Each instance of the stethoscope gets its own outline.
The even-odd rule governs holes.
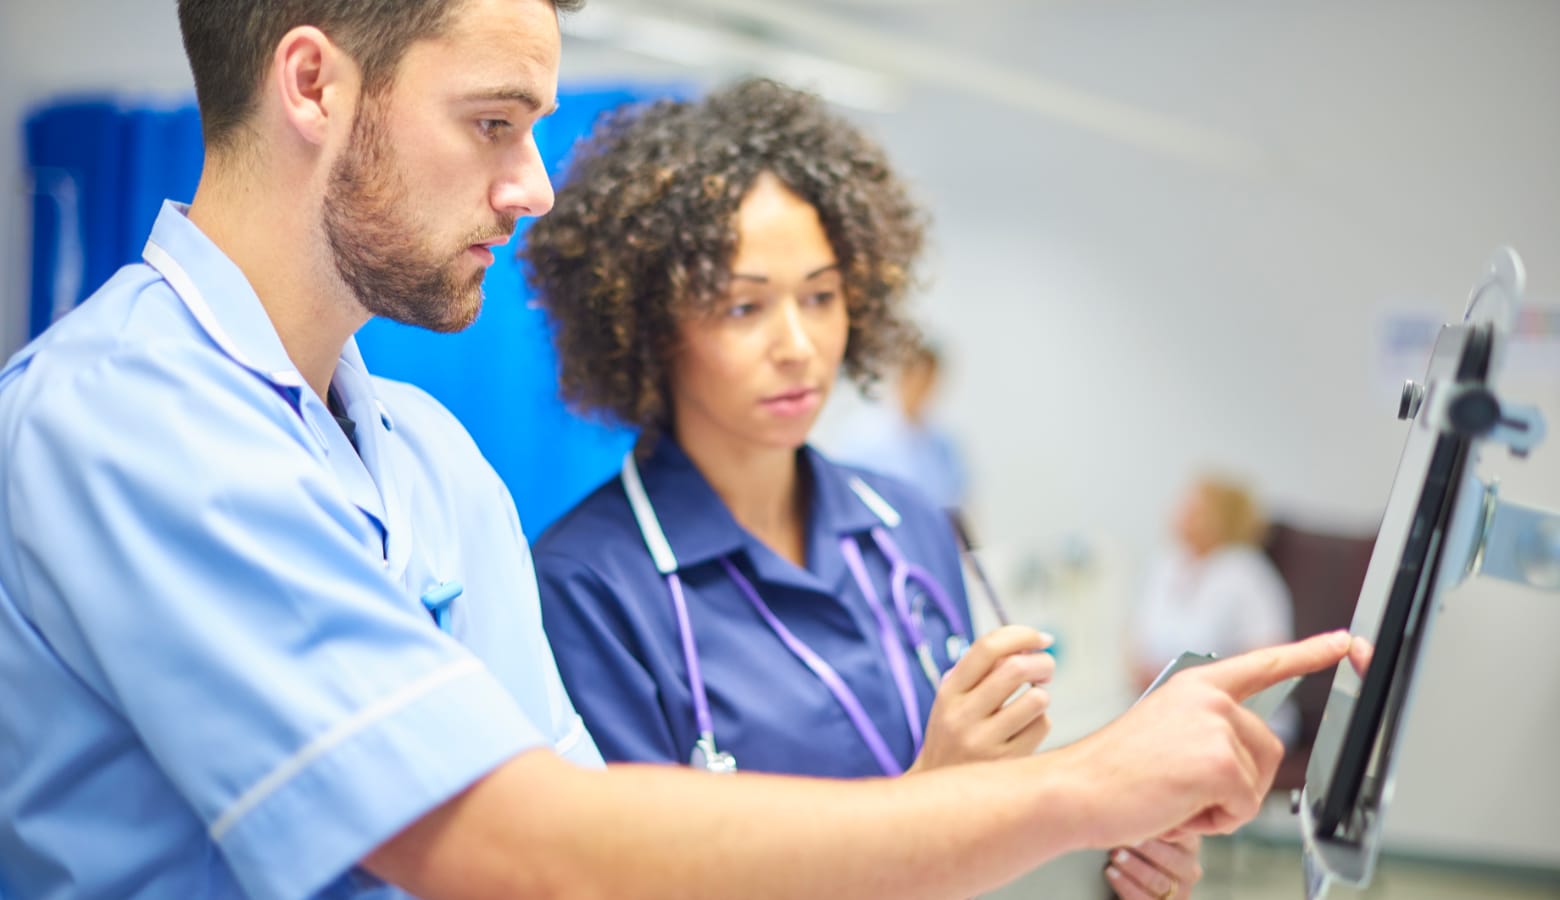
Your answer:
[[[887,532],[903,521],[898,512],[858,477],[851,477],[849,487],[882,523],[868,531],[873,543],[890,563],[889,604],[885,606],[872,582],[856,538],[842,537],[839,550],[871,610],[917,754],[922,746],[922,722],[906,642],[911,646],[922,673],[935,690],[942,678],[923,625],[922,613],[910,601],[914,593],[929,599],[951,629],[946,650],[950,663],[956,661],[969,644],[969,631],[949,594],[924,567],[909,562]],[[654,563],[667,584],[676,617],[699,736],[690,755],[690,766],[718,773],[732,773],[738,769],[733,755],[718,749],[709,702],[676,559],[645,489],[632,451],[624,457],[621,480],[639,528]],[[904,771],[862,703],[836,670],[780,621],[750,581],[728,557],[720,560],[723,570],[775,635],[826,687],[844,711],[886,775],[899,775]]]

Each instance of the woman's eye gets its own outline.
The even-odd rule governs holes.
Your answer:
[[[738,301],[729,305],[726,311],[727,318],[745,318],[751,316],[759,310],[759,303],[751,301]]]
[[[833,302],[837,295],[835,291],[822,291],[808,295],[808,301],[811,305],[818,306],[825,306]]]

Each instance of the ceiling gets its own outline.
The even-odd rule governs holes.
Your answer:
[[[717,81],[752,72],[813,89],[837,104],[869,113],[893,113],[930,92],[942,92],[1011,114],[1038,117],[1150,153],[1223,170],[1251,170],[1261,165],[1262,150],[1245,138],[1151,106],[1108,94],[1059,72],[1067,57],[1038,54],[1036,37],[1065,31],[1081,18],[1091,23],[1132,14],[1141,5],[1116,2],[1081,3],[1022,0],[785,0],[593,0],[583,12],[566,18],[564,31],[574,45],[568,63],[577,71],[627,69],[652,76]]]

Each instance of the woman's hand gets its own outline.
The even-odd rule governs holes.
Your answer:
[[[1194,835],[1174,838],[1163,838],[1146,841],[1136,847],[1119,849],[1113,853],[1106,872],[1110,885],[1121,900],[1180,900],[1191,896],[1193,886],[1201,879],[1203,872],[1200,862],[1200,837]]]
[[[943,679],[928,719],[922,750],[909,771],[914,772],[948,765],[1031,755],[1050,731],[1048,684],[1054,672],[1055,658],[1042,651],[1053,643],[1053,637],[1024,626],[1004,626],[976,640]]]

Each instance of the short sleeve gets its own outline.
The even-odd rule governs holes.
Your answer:
[[[566,689],[605,760],[616,762],[686,762],[687,750],[678,750],[665,710],[667,698],[663,697],[653,674],[641,657],[641,643],[621,605],[626,601],[606,585],[587,564],[559,553],[539,552],[535,562],[545,630]]]
[[[22,587],[17,603],[52,649],[130,728],[215,841],[247,892],[260,898],[314,894],[351,869],[367,852],[511,756],[546,741],[477,659],[429,623],[372,552],[379,539],[372,522],[346,499],[303,423],[271,385],[205,347],[171,343],[103,358],[39,389],[12,438],[5,485],[14,567]]]

